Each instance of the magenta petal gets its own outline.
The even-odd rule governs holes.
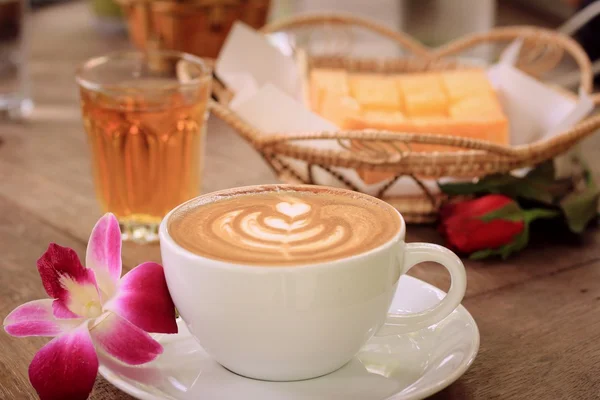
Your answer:
[[[177,333],[177,326],[174,305],[166,284],[163,267],[159,264],[151,262],[146,262],[136,267],[122,277],[116,297],[104,306],[105,308],[113,311],[145,331],[159,333]]]
[[[52,302],[52,309],[54,317],[61,319],[65,319],[80,318],[80,316],[72,312],[62,300],[57,299]]]
[[[35,355],[29,367],[29,379],[36,390],[41,400],[83,400],[87,398],[93,387],[98,369],[98,359],[86,324],[82,324],[77,328],[52,340]]]
[[[69,248],[60,246],[52,242],[45,253],[38,259],[37,264],[38,269],[44,287],[49,296],[56,299],[64,299],[69,295],[63,283],[64,279],[68,279],[78,284],[95,284],[94,274],[83,267],[75,251]]]
[[[94,270],[100,289],[104,292],[105,298],[110,298],[113,294],[122,272],[121,249],[121,234],[118,222],[115,216],[111,213],[107,213],[98,221],[93,229],[89,239],[86,255],[86,267]]]
[[[108,315],[90,330],[94,342],[102,348],[109,354],[123,362],[132,365],[139,365],[154,360],[163,350],[162,346],[148,334],[123,318],[113,313],[108,313]]]
[[[52,310],[53,299],[44,299],[42,300],[37,300],[26,303],[18,307],[7,316],[4,321],[4,328],[7,333],[13,336],[19,337],[32,336],[56,336],[69,329],[74,328],[77,324],[81,323],[81,320],[76,320],[61,321],[54,318]]]

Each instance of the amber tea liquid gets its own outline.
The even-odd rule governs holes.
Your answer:
[[[159,81],[142,80],[133,82],[121,93],[106,94],[81,88],[83,118],[91,150],[94,179],[98,198],[104,211],[113,213],[118,217],[124,237],[144,241],[153,240],[157,226],[165,215],[174,207],[198,195],[200,191],[202,160],[204,141],[204,126],[208,96],[208,88],[186,98],[180,93],[157,96],[153,99],[142,93],[148,86],[160,85]]]

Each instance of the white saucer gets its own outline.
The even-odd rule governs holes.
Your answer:
[[[459,378],[468,368],[476,356],[479,345],[479,333],[475,322],[464,306],[459,306],[451,315],[439,323],[428,328],[409,334],[371,339],[353,360],[337,371],[319,378],[295,382],[266,382],[245,378],[228,371],[210,358],[190,334],[182,320],[178,321],[180,333],[173,335],[154,335],[164,347],[164,352],[157,360],[139,367],[126,366],[114,361],[100,357],[100,374],[111,383],[128,394],[143,400],[173,399],[178,400],[214,399],[225,400],[241,399],[260,400],[346,400],[350,399],[371,400],[392,400],[420,399],[441,390]],[[391,309],[409,312],[424,310],[434,304],[446,294],[442,291],[418,279],[404,275],[400,280],[398,294],[393,301]]]

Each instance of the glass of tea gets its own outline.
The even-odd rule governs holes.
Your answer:
[[[115,53],[89,60],[78,68],[77,79],[80,89],[83,119],[91,151],[93,171],[97,196],[104,211],[114,213],[120,222],[123,239],[141,242],[157,241],[157,229],[163,217],[175,206],[198,195],[200,190],[207,108],[210,93],[211,71],[200,58],[184,53],[170,51],[132,52]]]

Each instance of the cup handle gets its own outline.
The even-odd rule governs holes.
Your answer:
[[[448,316],[460,303],[464,296],[466,288],[466,272],[463,264],[456,254],[442,246],[428,243],[411,243],[405,245],[404,256],[404,267],[400,276],[404,274],[414,266],[422,262],[435,262],[441,264],[449,271],[451,278],[451,284],[448,292],[441,302],[429,309],[421,312],[408,314],[401,314],[389,313],[385,323],[374,336],[385,336],[401,334],[418,330],[432,325]]]

